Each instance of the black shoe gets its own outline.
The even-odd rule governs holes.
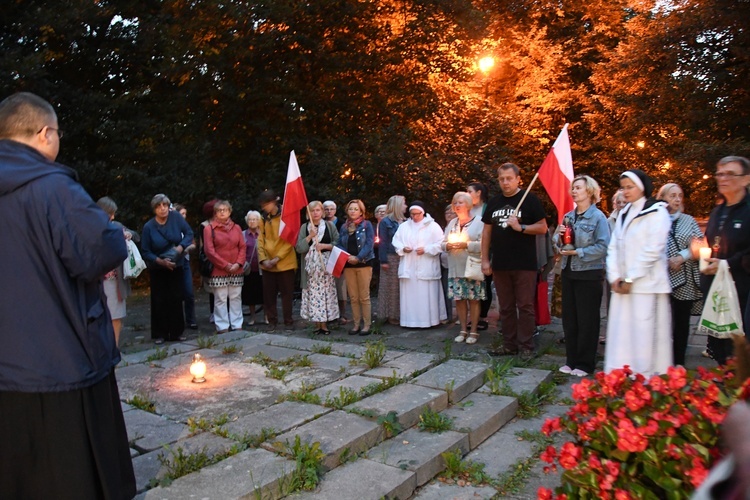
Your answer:
[[[477,323],[477,330],[482,331],[487,330],[489,326],[488,322],[485,320],[479,320]]]
[[[353,329],[348,332],[350,336],[351,335],[356,335],[360,334],[361,330],[362,329],[356,328],[354,329]]]
[[[370,335],[371,332],[368,330],[362,330],[357,334],[360,336],[366,336]]]
[[[321,329],[317,331],[319,332],[318,333],[322,335],[330,335],[330,331],[326,329]]]

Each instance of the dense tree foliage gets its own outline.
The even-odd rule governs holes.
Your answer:
[[[618,172],[640,166],[662,182],[673,180],[685,185],[694,213],[704,213],[713,203],[714,187],[709,175],[716,160],[727,154],[747,154],[750,150],[748,75],[749,33],[743,24],[750,14],[750,2],[681,0],[663,1],[436,0],[424,2],[405,0],[260,0],[66,1],[50,9],[47,2],[14,0],[6,4],[0,24],[0,95],[20,90],[34,91],[56,104],[66,134],[59,160],[78,169],[92,196],[110,195],[121,205],[120,218],[136,227],[149,216],[148,201],[156,192],[165,192],[175,201],[186,202],[195,218],[202,202],[217,196],[231,199],[237,216],[256,206],[254,199],[263,188],[282,190],[290,149],[296,152],[310,199],[346,200],[358,196],[371,208],[397,193],[424,200],[437,216],[455,191],[476,178],[494,185],[493,164],[511,159],[521,166],[528,181],[565,122],[569,122],[576,171],[597,177],[609,196],[616,188]],[[495,65],[486,75],[477,69],[477,60],[486,54],[495,57]]]

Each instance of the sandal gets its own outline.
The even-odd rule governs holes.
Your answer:
[[[458,336],[454,338],[454,342],[459,343],[461,343],[465,341],[466,340],[467,332],[463,331],[462,330]]]
[[[466,344],[473,344],[477,343],[479,337],[478,333],[473,332],[471,333],[470,333],[468,338],[465,340]]]

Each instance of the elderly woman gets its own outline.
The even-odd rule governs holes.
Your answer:
[[[246,261],[244,267],[244,278],[241,296],[242,304],[249,307],[250,318],[248,324],[253,325],[256,323],[254,317],[256,310],[256,305],[263,305],[263,291],[262,278],[260,271],[257,248],[257,243],[260,232],[259,229],[262,219],[261,214],[257,211],[252,210],[247,212],[245,220],[248,227],[243,233],[246,245]]]
[[[207,258],[214,264],[212,273],[208,280],[208,285],[212,290],[215,298],[214,319],[217,334],[222,334],[232,330],[242,329],[243,319],[241,300],[241,293],[244,280],[244,266],[246,259],[246,243],[240,227],[231,220],[232,206],[227,200],[219,200],[214,206],[214,215],[211,221],[204,229],[203,239]]]
[[[470,309],[472,318],[478,318],[481,305],[480,301],[485,298],[485,288],[483,280],[474,280],[465,277],[465,272],[467,260],[470,255],[481,260],[481,239],[483,228],[480,215],[472,215],[470,211],[472,204],[472,196],[466,192],[457,192],[452,198],[452,207],[457,217],[453,219],[447,224],[441,248],[448,253],[448,298],[456,300],[456,308],[461,326],[459,335],[453,341],[475,344],[479,338],[477,321],[473,321],[471,325],[471,332],[467,335],[467,314]]]
[[[401,258],[399,266],[400,294],[401,299],[400,312],[401,316],[400,321],[401,326],[427,328],[438,325],[441,321],[447,319],[445,302],[441,286],[440,256],[443,237],[442,229],[425,210],[424,205],[416,200],[409,208],[410,219],[400,226],[393,239],[393,246]]]
[[[471,182],[467,188],[467,193],[471,196],[472,200],[471,215],[478,216],[480,221],[486,208],[489,195],[487,186],[480,182]],[[485,298],[481,300],[481,305],[478,320],[478,331],[487,330],[489,326],[487,319],[493,298],[492,293],[493,274],[485,275]],[[471,321],[477,321],[477,317],[471,315]]]
[[[371,261],[374,257],[374,230],[371,223],[365,217],[365,204],[360,200],[351,200],[346,206],[347,220],[341,227],[337,246],[350,254],[344,270],[344,274],[351,306],[354,326],[350,331],[350,335],[369,335],[372,318],[370,295],[370,285],[372,273]]]
[[[738,156],[729,156],[721,159],[717,164],[714,176],[718,191],[724,201],[712,210],[706,229],[708,244],[713,247],[713,255],[707,267],[701,272],[701,291],[707,295],[717,270],[719,260],[726,260],[736,287],[740,307],[745,308],[750,296],[750,268],[748,260],[750,252],[750,197],[747,191],[750,181],[750,162],[747,158]],[[708,336],[708,354],[721,365],[733,354],[733,343],[731,339]],[[750,320],[746,315],[750,309],[745,309],[744,327],[747,332]]]
[[[380,320],[395,325],[399,325],[400,313],[400,301],[398,271],[399,263],[399,257],[392,244],[393,237],[405,218],[406,209],[404,196],[395,195],[390,197],[386,205],[386,215],[380,222],[378,226],[378,234],[380,239],[378,250],[381,272],[378,293],[378,315]]]
[[[122,321],[126,314],[126,299],[130,294],[131,290],[129,282],[124,277],[124,270],[122,264],[106,274],[103,279],[103,286],[110,314],[115,335],[116,344],[119,344],[119,339],[122,328]],[[114,222],[122,227],[126,240],[141,241],[137,233],[126,228],[114,220],[118,208],[114,200],[108,197],[102,197],[97,201],[97,205],[105,211],[109,216],[110,221]]]
[[[700,276],[697,262],[693,257],[691,250],[691,243],[696,239],[701,239],[703,235],[695,219],[683,212],[684,193],[678,184],[670,183],[663,186],[659,191],[657,199],[666,202],[672,223],[667,243],[667,252],[670,284],[673,290],[670,297],[672,316],[673,361],[675,365],[684,365],[690,327],[690,318],[693,304],[702,297],[700,290]]]
[[[604,263],[610,238],[609,226],[605,215],[595,206],[600,200],[600,187],[594,179],[586,175],[576,176],[571,185],[571,194],[576,208],[565,215],[573,224],[574,234],[573,249],[562,249],[561,271],[562,283],[562,318],[566,352],[566,364],[559,369],[560,372],[582,377],[594,372],[596,363],[597,345],[600,328],[600,309],[595,306],[601,303],[603,291],[604,271]],[[560,225],[553,240],[563,248],[561,237],[567,227]]]
[[[301,317],[316,324],[315,334],[330,335],[327,323],[339,318],[339,312],[336,287],[334,277],[325,270],[331,251],[338,240],[339,235],[334,223],[323,220],[323,204],[319,201],[313,201],[308,204],[308,211],[311,221],[301,226],[295,250],[301,255],[300,278],[300,287],[302,288]]]
[[[607,278],[613,292],[608,320],[605,365],[606,372],[629,365],[633,372],[648,376],[666,373],[667,368],[672,365],[670,294],[666,248],[671,222],[663,202],[658,202],[651,197],[653,190],[651,179],[639,169],[625,171],[620,177],[620,187],[628,204],[618,218],[608,249],[606,261]]]
[[[183,333],[185,326],[182,305],[184,290],[184,269],[182,264],[183,252],[193,241],[193,231],[183,217],[178,213],[170,210],[171,201],[165,194],[157,194],[150,203],[155,216],[145,224],[142,233],[142,256],[149,266],[151,294],[151,334],[156,344],[161,344],[165,341],[187,340]]]

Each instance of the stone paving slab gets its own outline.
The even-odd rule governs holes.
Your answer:
[[[516,415],[518,404],[518,399],[504,396],[497,396],[475,393],[465,398],[459,403],[448,408],[441,413],[454,419],[454,429],[463,432],[468,432],[470,449],[474,449],[490,436],[496,432]]]
[[[280,498],[281,485],[287,482],[287,477],[295,470],[295,463],[266,450],[260,449],[250,449],[196,472],[177,479],[168,487],[157,487],[136,498],[151,500],[182,500],[186,499],[221,500],[240,498]]]
[[[261,353],[274,361],[283,361],[294,356],[302,356],[308,353],[295,349],[291,349],[289,348],[263,344],[264,345],[253,345],[243,349],[243,352],[247,358],[252,358]]]
[[[451,403],[461,400],[479,388],[484,384],[484,376],[488,366],[482,363],[451,359],[431,369],[414,379],[411,383],[417,385],[445,390],[449,393]]]
[[[504,379],[507,383],[508,387],[517,394],[525,392],[536,393],[540,384],[552,380],[552,372],[547,370],[532,369],[526,368],[513,368],[510,372]],[[488,394],[492,392],[489,384],[484,384],[477,392]]]
[[[133,463],[136,480],[137,491],[143,491],[149,484],[152,479],[162,479],[168,472],[168,468],[158,459],[161,454],[164,460],[175,462],[173,453],[177,453],[178,448],[182,448],[184,455],[205,452],[208,457],[212,457],[227,452],[235,442],[210,433],[204,432],[197,435],[182,439],[164,448],[157,449],[133,459]]]
[[[332,354],[348,357],[352,356],[357,359],[361,358],[366,351],[366,346],[359,344],[351,344],[342,342],[338,342],[326,341],[321,340],[320,343],[327,342],[327,345],[330,345],[332,349]]]
[[[316,339],[297,337],[292,337],[274,336],[270,339],[269,344],[281,347],[285,347],[307,351],[311,352],[315,346],[326,345],[328,344]]]
[[[314,394],[320,396],[322,403],[328,398],[334,398],[340,396],[340,389],[343,388],[351,389],[358,393],[363,389],[373,384],[381,383],[379,379],[375,379],[363,376],[353,375],[326,385],[311,392]]]
[[[411,378],[415,372],[420,372],[432,367],[437,363],[439,359],[437,355],[426,353],[406,353],[401,356],[390,361],[379,367],[369,370],[364,373],[365,376],[381,378],[388,378],[393,376],[395,370],[396,376],[400,378]]]
[[[478,447],[467,455],[464,459],[485,464],[485,472],[491,477],[496,478],[501,474],[505,472],[520,459],[528,457],[531,455],[533,445],[530,441],[522,440],[513,434],[505,432],[498,432],[490,437]]]
[[[396,411],[398,421],[404,429],[416,424],[424,408],[428,407],[434,411],[440,411],[446,408],[448,403],[448,397],[445,391],[408,384],[401,384],[345,407],[345,411],[368,411],[378,416],[384,416],[392,411]]]
[[[450,485],[437,482],[426,485],[415,494],[411,499],[428,500],[443,500],[447,499],[454,500],[471,500],[490,499],[496,496],[498,492],[493,488],[488,486],[482,487]]]
[[[405,499],[410,498],[416,486],[416,473],[404,470],[366,459],[360,459],[341,466],[326,474],[316,491],[293,495],[289,497],[293,499],[338,500],[346,500],[353,499],[360,500]]]
[[[213,338],[216,344],[223,344],[233,342],[250,337],[253,334],[245,329],[231,331],[220,335],[215,334],[207,335],[200,335],[197,337],[184,341],[185,344],[197,347],[198,345],[198,339],[201,337],[208,337]]]
[[[314,364],[317,367],[339,373],[343,376],[348,375],[360,374],[367,370],[365,366],[357,364],[351,364],[352,359],[350,358],[332,355],[319,354],[310,354],[309,358]]]
[[[190,377],[189,370],[193,360],[193,356],[198,352],[206,363],[209,370],[213,361],[221,362],[221,358],[228,358],[221,351],[221,346],[208,349],[194,349],[188,352],[173,354],[162,360],[152,362],[152,366],[165,369],[178,368],[184,373],[186,377]]]
[[[268,407],[259,411],[241,417],[228,423],[224,427],[230,434],[240,437],[246,436],[259,435],[263,429],[273,430],[276,434],[284,433],[295,427],[302,425],[332,411],[331,409],[316,405],[300,402],[286,401]]]
[[[416,428],[412,428],[382,443],[368,452],[368,459],[398,468],[403,468],[415,472],[417,485],[421,486],[445,469],[445,460],[441,455],[442,453],[459,449],[464,456],[469,450],[469,440],[467,434],[453,431],[445,431],[441,433],[423,432]]]
[[[140,450],[147,451],[158,449],[165,445],[176,441],[181,438],[188,437],[189,431],[187,426],[168,419],[139,409],[123,413],[128,435],[128,441]]]
[[[264,443],[263,448],[279,452],[286,452],[286,444],[293,444],[296,436],[300,436],[301,443],[312,443],[319,442],[321,451],[326,454],[323,460],[323,466],[325,470],[335,469],[341,462],[342,456],[354,456],[372,447],[382,439],[383,431],[380,425],[363,417],[341,411],[334,411]]]

